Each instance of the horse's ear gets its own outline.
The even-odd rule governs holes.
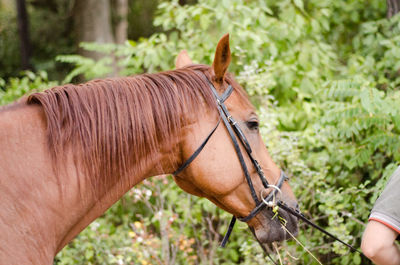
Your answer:
[[[229,45],[229,33],[223,36],[218,43],[212,66],[215,76],[215,81],[219,83],[220,83],[224,80],[224,76],[229,65],[231,60],[231,53]]]
[[[186,50],[182,50],[178,55],[176,59],[175,65],[177,69],[189,65],[193,64],[193,63],[188,54]]]

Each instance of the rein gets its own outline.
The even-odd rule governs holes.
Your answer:
[[[290,180],[282,170],[279,181],[274,185],[269,184],[260,165],[257,160],[253,157],[250,145],[235,119],[232,117],[224,103],[233,91],[233,87],[229,84],[227,89],[220,96],[211,81],[202,73],[205,77],[216,100],[219,114],[219,118],[218,122],[199,147],[195,151],[172,175],[176,176],[189,166],[192,161],[198,156],[218,127],[222,120],[229,134],[236,152],[250,190],[252,198],[255,202],[256,206],[246,217],[239,217],[233,216],[231,220],[226,233],[220,244],[221,247],[225,247],[226,243],[227,243],[237,219],[243,222],[247,222],[253,218],[262,210],[266,207],[270,209],[276,206],[294,216],[346,246],[353,252],[357,252],[364,256],[363,253],[349,244],[343,241],[306,218],[300,211],[293,209],[280,200],[276,201],[273,200],[276,194],[280,189],[285,181]],[[261,202],[256,192],[237,139],[238,137],[252,163],[255,168],[264,188],[273,188],[273,191],[268,194],[265,198],[261,197]]]
[[[303,221],[307,224],[315,228],[325,234],[344,245],[349,248],[352,252],[357,252],[364,256],[364,254],[360,251],[351,245],[343,241],[329,232],[324,229],[305,217],[300,211],[293,209],[285,204],[285,203],[279,200],[278,202],[277,200],[277,205],[282,209],[286,211],[292,215],[295,216]]]

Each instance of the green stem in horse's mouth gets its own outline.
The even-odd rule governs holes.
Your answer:
[[[275,206],[274,206],[272,210],[274,213],[273,217],[270,219],[273,219],[277,217],[278,217],[279,221],[282,225],[286,227],[287,223],[287,220],[283,217],[279,215],[279,206],[277,205]]]
[[[271,219],[273,219],[277,217],[279,213],[278,214],[279,206],[278,207],[277,205],[273,207],[272,211],[274,214]]]

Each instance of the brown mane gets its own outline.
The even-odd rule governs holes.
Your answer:
[[[87,83],[78,85],[68,84],[30,95],[27,104],[39,104],[43,107],[47,121],[47,132],[48,142],[51,154],[59,165],[62,160],[66,147],[73,148],[75,162],[79,160],[89,178],[94,190],[102,189],[113,183],[125,174],[136,174],[130,169],[142,167],[160,147],[160,143],[168,143],[176,134],[178,129],[185,125],[187,115],[198,112],[198,108],[204,108],[204,103],[210,107],[215,106],[215,100],[201,71],[210,79],[209,73],[210,67],[203,65],[194,65],[180,69],[154,74],[144,74],[131,77],[125,77],[91,81]],[[246,98],[244,91],[228,76],[227,81],[233,84],[239,94]]]

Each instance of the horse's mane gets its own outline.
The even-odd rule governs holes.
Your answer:
[[[134,170],[143,167],[146,163],[159,148],[161,143],[170,143],[173,137],[177,137],[177,131],[188,121],[187,116],[198,112],[199,108],[215,106],[215,101],[204,74],[209,78],[210,66],[200,65],[194,65],[180,69],[154,74],[143,74],[135,76],[90,81],[84,84],[76,85],[68,84],[30,95],[27,100],[27,104],[40,104],[43,108],[47,121],[47,132],[48,142],[51,154],[58,164],[64,159],[66,147],[71,148],[75,162],[80,163],[88,177],[95,190],[102,189],[115,182],[126,173],[135,174]],[[245,92],[234,85],[242,97]],[[234,82],[231,76],[228,76],[228,83]]]

